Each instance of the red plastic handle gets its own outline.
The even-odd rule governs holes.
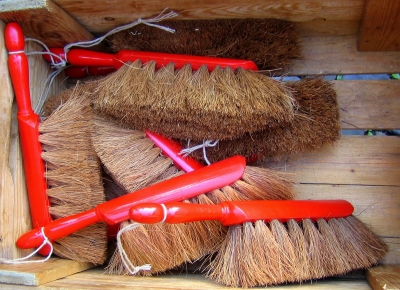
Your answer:
[[[216,205],[190,204],[191,203],[173,202],[164,205],[152,203],[144,203],[133,206],[130,210],[130,218],[135,221],[141,223],[157,223],[164,220],[168,223],[177,223],[190,222],[202,220],[219,220],[223,225],[227,226],[249,222],[254,222],[258,220],[262,220],[269,222],[276,219],[283,222],[293,219],[297,221],[308,219],[315,221],[319,219],[325,219],[346,217],[352,214],[354,209],[350,203],[344,200],[261,200],[257,201],[226,201]]]
[[[33,227],[41,227],[51,222],[51,218],[48,208],[50,203],[46,193],[47,187],[44,172],[44,163],[41,157],[42,149],[40,142],[38,141],[39,133],[38,129],[39,121],[39,116],[35,114],[31,107],[31,103],[29,83],[29,67],[27,58],[24,52],[25,41],[22,29],[17,23],[10,23],[6,25],[5,34],[5,40],[6,46],[9,52],[8,65],[15,93],[18,109],[17,113],[23,158],[25,175]]]
[[[64,71],[65,75],[70,77],[73,78],[82,78],[90,76],[102,76],[116,71],[117,70],[113,67],[109,67],[89,66],[68,66]]]
[[[193,197],[231,184],[242,177],[246,165],[244,157],[240,156],[235,156],[227,159],[188,173],[156,184],[142,189],[130,194],[125,195],[99,205],[94,209],[78,214],[56,220],[44,227],[44,234],[51,240],[56,240],[94,223],[102,221],[110,225],[116,224],[129,219],[129,209],[137,203],[146,202],[161,203],[179,201]],[[17,246],[23,249],[37,247],[42,244],[44,239],[40,229],[36,229],[28,232],[22,236],[17,240]]]
[[[113,67],[116,69],[120,68],[124,63],[140,59],[144,63],[154,60],[156,63],[156,69],[163,67],[172,62],[175,64],[175,68],[182,68],[185,64],[190,64],[194,70],[199,69],[202,65],[206,65],[211,72],[216,66],[226,67],[229,66],[233,69],[240,67],[251,70],[258,70],[258,68],[254,62],[249,60],[244,60],[224,58],[197,56],[152,52],[137,51],[131,50],[122,50],[115,54],[104,53],[82,49],[71,49],[67,54],[67,60],[70,64],[80,66],[102,66]],[[60,56],[65,60],[65,53],[63,48],[51,48],[50,51]],[[50,55],[42,55],[47,61],[51,62]]]

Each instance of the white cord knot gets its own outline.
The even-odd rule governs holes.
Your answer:
[[[183,154],[183,157],[187,157],[189,155],[193,152],[197,150],[202,149],[203,151],[203,157],[205,161],[209,166],[210,164],[210,163],[207,157],[206,150],[206,148],[211,147],[215,147],[219,142],[219,140],[211,141],[213,140],[204,140],[202,144],[194,145],[196,146],[186,148],[181,150],[179,153],[179,154]]]
[[[33,252],[27,256],[25,257],[14,259],[6,259],[0,258],[0,263],[9,264],[20,264],[37,263],[41,263],[45,262],[50,259],[51,256],[53,252],[53,246],[50,240],[46,237],[44,230],[44,226],[43,228],[42,226],[41,231],[43,238],[43,243]],[[51,246],[50,247],[50,251],[48,255],[43,259],[39,260],[27,260],[37,254],[42,248],[47,245]]]

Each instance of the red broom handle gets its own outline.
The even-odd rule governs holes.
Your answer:
[[[41,157],[42,147],[38,140],[39,134],[38,128],[39,124],[39,116],[32,111],[29,82],[29,67],[27,58],[24,52],[25,44],[24,35],[20,26],[16,23],[10,23],[6,25],[5,34],[5,40],[6,46],[9,52],[8,65],[11,78],[13,85],[18,108],[17,114],[21,144],[27,190],[28,194],[33,227],[41,227],[51,222],[51,218],[48,208],[50,203],[46,193],[47,186],[44,174],[44,163]]]
[[[72,49],[67,53],[67,57],[65,57],[65,53],[63,48],[51,48],[50,51],[59,56],[73,65],[84,66],[102,66],[113,67],[118,70],[124,63],[140,59],[144,63],[154,60],[156,63],[156,69],[163,67],[172,62],[175,64],[175,68],[180,68],[189,63],[195,71],[205,64],[210,72],[217,66],[226,67],[228,66],[234,69],[241,67],[244,69],[255,70],[259,69],[253,61],[235,59],[188,55],[153,52],[149,52],[129,50],[122,50],[115,54],[106,53],[81,49]],[[51,58],[48,54],[43,56],[47,61],[51,62]]]
[[[350,203],[344,200],[261,200],[257,201],[226,201],[216,205],[190,204],[191,203],[173,202],[164,205],[152,203],[144,203],[133,206],[130,210],[130,218],[134,221],[141,223],[156,223],[161,222],[165,217],[165,222],[170,223],[182,223],[203,220],[219,220],[224,226],[228,226],[261,220],[268,222],[276,219],[282,222],[286,222],[292,219],[299,221],[306,219],[316,220],[346,217],[352,214],[354,209]]]
[[[56,240],[66,236],[78,230],[97,222],[104,222],[110,225],[116,224],[129,219],[129,209],[136,204],[144,202],[163,203],[184,200],[231,184],[242,177],[246,165],[245,160],[242,156],[234,156],[206,167],[181,175],[117,198],[99,205],[95,208],[81,213],[58,219],[50,223],[43,228],[46,237],[51,240]],[[24,249],[36,247],[40,246],[44,240],[42,233],[42,229],[34,229],[21,236],[17,241],[17,246]]]
[[[68,66],[64,71],[65,75],[74,78],[84,78],[88,76],[102,76],[116,71],[117,70],[113,67],[90,66],[89,66]]]

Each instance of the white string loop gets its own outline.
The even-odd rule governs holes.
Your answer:
[[[167,7],[157,16],[153,18],[148,19],[144,19],[140,18],[133,22],[128,24],[117,27],[104,35],[98,38],[89,41],[85,41],[73,43],[69,44],[64,47],[65,57],[68,51],[73,47],[79,47],[86,48],[98,45],[105,39],[111,35],[119,32],[125,30],[129,29],[140,24],[147,24],[145,25],[156,27],[165,31],[172,33],[176,32],[174,29],[157,24],[158,22],[178,16],[176,12],[171,11],[165,15],[164,12],[169,8]]]
[[[187,157],[189,155],[193,152],[197,150],[202,149],[203,151],[203,157],[206,163],[209,165],[211,164],[208,159],[207,156],[206,152],[206,148],[211,147],[215,147],[219,142],[219,140],[211,141],[213,140],[206,140],[201,144],[197,145],[183,149],[179,152],[179,154],[183,154],[183,157]]]
[[[20,264],[37,263],[41,263],[45,262],[50,259],[51,256],[53,252],[53,246],[49,239],[47,237],[44,232],[44,228],[42,226],[41,231],[43,238],[43,243],[33,252],[25,257],[14,259],[6,259],[0,258],[0,263],[9,264]],[[50,251],[48,255],[43,259],[37,260],[27,260],[29,259],[35,255],[46,245],[50,245]]]
[[[119,230],[119,231],[116,238],[117,240],[117,246],[122,262],[124,266],[132,276],[143,270],[147,271],[151,270],[151,266],[150,264],[146,264],[139,266],[134,266],[131,262],[123,246],[121,239],[122,234],[130,230],[132,230],[142,225],[141,223],[136,222],[132,222],[127,226]],[[160,204],[163,209],[163,219],[159,222],[161,223],[165,222],[167,218],[167,212],[168,214],[167,208],[164,204]]]

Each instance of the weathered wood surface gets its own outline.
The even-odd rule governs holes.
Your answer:
[[[358,42],[358,49],[361,51],[400,51],[400,2],[397,0],[366,0]]]
[[[33,289],[88,289],[147,289],[151,290],[160,289],[185,289],[189,290],[200,289],[230,289],[225,286],[216,284],[197,274],[163,275],[152,277],[142,277],[114,276],[104,275],[102,269],[95,269],[72,275],[60,280],[54,281]],[[288,290],[342,290],[346,289],[363,290],[372,290],[365,279],[337,280],[329,279],[325,281],[316,281],[304,283],[301,285],[281,285],[277,289]],[[19,290],[31,289],[31,287],[14,285],[12,289]],[[0,285],[0,289],[7,289],[7,285]],[[252,289],[265,289],[265,287],[251,288]]]
[[[293,64],[288,68],[286,73],[290,75],[303,75],[326,74],[369,74],[392,73],[398,73],[400,70],[400,51],[388,52],[361,52],[357,51],[357,35],[349,35],[347,36],[327,36],[309,37],[301,38],[302,50],[302,56],[298,59],[293,61]]]
[[[91,263],[80,263],[65,259],[53,258],[45,263],[26,264],[14,265],[0,264],[0,283],[16,284],[36,286],[56,280],[94,267]]]
[[[373,289],[374,290],[400,290],[400,266],[386,265],[380,265],[375,267],[374,267],[367,270],[367,279]]]
[[[135,1],[131,0],[125,1],[97,1],[97,5],[93,5],[89,1],[85,2],[69,0],[54,0],[54,2],[76,19],[86,28],[93,33],[103,33],[117,26],[131,22],[139,18],[143,18],[155,16],[168,7],[168,9],[179,13],[179,19],[205,19],[228,18],[272,18],[283,19],[296,22],[308,22],[320,18],[329,21],[348,21],[361,20],[362,13],[365,0],[355,0],[351,1],[339,0],[333,2],[321,0],[306,1],[286,0],[281,1],[269,0],[258,0],[244,1],[240,0],[226,1],[218,1],[210,0],[202,1],[190,0],[183,2],[175,0]]]
[[[67,13],[62,9],[51,1],[49,0],[37,0],[33,1],[21,0],[5,0],[0,2],[0,19],[6,22],[18,22],[23,29],[26,36],[29,37],[35,38],[46,43],[50,47],[60,47],[72,42],[94,39],[93,35],[84,28]]]
[[[399,96],[400,88],[400,81],[394,80],[370,80],[366,81],[333,81],[334,87],[337,92],[340,109],[340,118],[342,129],[373,129],[377,130],[394,129],[400,129],[400,100]]]

